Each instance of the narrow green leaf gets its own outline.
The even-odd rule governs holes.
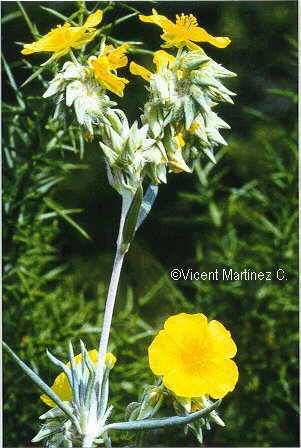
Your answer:
[[[218,400],[210,406],[197,412],[192,413],[186,416],[177,416],[164,418],[143,420],[139,421],[123,422],[109,424],[103,427],[102,433],[110,430],[127,431],[131,431],[162,428],[170,426],[181,425],[190,423],[198,419],[207,415],[219,406],[222,400]]]
[[[52,209],[56,211],[59,216],[61,217],[82,234],[86,239],[91,240],[91,238],[85,231],[85,230],[80,227],[71,217],[67,215],[65,210],[64,210],[55,202],[51,199],[47,198],[44,198],[45,203]]]
[[[133,12],[135,13],[129,14],[120,18],[115,21],[108,24],[100,28],[98,31],[102,33],[104,31],[108,30],[114,26],[115,26],[129,19],[138,15],[138,12]]]
[[[51,218],[56,217],[58,216],[57,212],[50,212],[48,213],[44,213],[38,216],[38,220],[44,221],[43,220]],[[82,209],[68,209],[63,212],[67,215],[69,214],[80,213],[84,210]]]
[[[41,67],[35,71],[32,75],[27,78],[21,86],[22,87],[24,87],[26,85],[41,74],[45,67]]]
[[[156,185],[150,184],[143,198],[137,221],[136,230],[139,228],[146,218],[151,210],[152,207],[157,196],[159,187]]]
[[[8,64],[7,63],[5,58],[3,54],[2,55],[3,65],[8,78],[12,88],[15,91],[17,100],[22,110],[24,110],[25,106],[25,104],[21,97],[22,97],[22,95],[18,88],[12,73]]]
[[[49,271],[44,275],[43,276],[43,281],[48,280],[50,280],[54,278],[59,274],[65,270],[66,270],[66,266],[59,266]]]
[[[216,227],[220,227],[221,225],[221,221],[222,215],[220,211],[216,205],[214,201],[210,201],[209,205],[209,209],[213,222]]]
[[[71,388],[73,387],[72,381],[72,377],[71,372],[69,367],[61,361],[59,360],[55,357],[47,350],[46,349],[46,353],[49,358],[52,362],[52,363],[61,368],[67,377],[69,383]]]
[[[266,92],[276,95],[282,96],[291,97],[294,102],[297,102],[298,98],[298,94],[297,96],[294,92],[287,90],[275,88],[270,88],[266,89]]]
[[[19,8],[20,9],[23,16],[34,38],[37,38],[38,36],[36,27],[31,21],[28,15],[23,7],[22,2],[18,1],[17,3]]]
[[[78,24],[64,15],[50,8],[44,6],[40,6],[40,8],[59,18],[64,21],[70,23],[75,26],[78,26]]]
[[[75,423],[75,421],[77,425],[77,422],[70,409],[53,391],[37,374],[24,363],[4,341],[2,341],[3,346],[10,356],[22,369],[30,378],[50,399],[54,401],[59,408]]]
[[[131,243],[134,236],[138,217],[140,210],[143,197],[143,190],[140,184],[137,189],[133,199],[126,217],[123,231],[122,240],[122,244],[126,246]]]
[[[13,12],[8,14],[1,19],[1,24],[3,24],[20,17],[22,16],[21,12],[17,11],[18,12]]]

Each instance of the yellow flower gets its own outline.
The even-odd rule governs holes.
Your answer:
[[[177,135],[176,138],[178,143],[180,147],[184,147],[185,145],[185,141],[181,133]]]
[[[177,147],[175,152],[167,151],[168,159],[168,163],[170,170],[176,173],[180,173],[184,171],[184,172],[191,173],[191,170],[187,165],[184,160],[182,153],[182,149],[185,145],[185,141],[181,133],[174,137],[174,140]]]
[[[208,34],[206,30],[198,26],[197,19],[192,14],[188,15],[181,14],[180,16],[176,14],[176,23],[174,23],[165,17],[166,16],[159,15],[155,9],[152,10],[153,15],[149,16],[139,15],[140,21],[153,23],[161,27],[164,32],[160,37],[167,43],[161,46],[167,48],[174,46],[179,48],[186,45],[191,50],[201,49],[200,47],[192,42],[208,42],[217,47],[224,48],[232,41],[227,37],[215,37]]]
[[[188,130],[189,133],[194,134],[196,130],[197,131],[200,127],[200,124],[195,121],[193,121],[189,129]]]
[[[112,45],[107,45],[104,50],[102,54],[97,57],[90,57],[89,62],[90,66],[93,68],[95,77],[99,82],[102,85],[107,89],[111,91],[121,97],[123,96],[123,92],[125,85],[129,82],[127,79],[119,77],[112,72],[112,70],[116,70],[127,65],[128,59],[124,54],[128,47],[128,44],[124,44],[119,47],[115,49]]]
[[[159,50],[154,53],[153,61],[156,66],[156,73],[160,73],[164,67],[167,67],[174,62],[175,58],[173,56],[166,52],[162,50]],[[140,76],[147,81],[150,81],[150,78],[153,73],[142,66],[133,62],[131,62],[130,67],[130,72],[135,75],[139,75]]]
[[[71,26],[69,22],[63,25],[59,25],[44,36],[43,36],[35,42],[28,44],[24,44],[24,48],[21,53],[25,55],[38,52],[49,52],[53,53],[51,60],[55,60],[69,52],[71,48],[78,49],[94,38],[96,32],[94,27],[98,25],[102,20],[103,14],[101,10],[99,10],[89,16],[83,26]]]
[[[68,381],[67,377],[63,371],[62,373],[57,376],[51,388],[58,396],[62,401],[72,401],[72,391]],[[111,353],[107,353],[105,361],[106,364],[110,369],[113,368],[116,361],[116,357]],[[88,351],[88,356],[95,366],[96,365],[98,356],[98,352],[94,349],[95,350]],[[57,405],[46,395],[44,394],[40,396],[42,401],[51,407],[55,407]],[[75,366],[81,363],[82,358],[82,354],[80,354],[74,357]],[[70,361],[66,364],[70,369]]]
[[[181,313],[167,319],[162,330],[157,335],[149,348],[149,359],[150,367],[154,374],[162,376],[164,385],[178,396],[192,398],[207,394],[216,399],[224,397],[229,392],[233,390],[238,379],[238,370],[236,364],[230,358],[235,356],[237,349],[229,331],[227,331],[221,323],[215,320],[208,323],[206,316],[202,314],[189,314]]]

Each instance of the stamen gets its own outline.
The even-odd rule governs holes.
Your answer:
[[[184,15],[182,12],[181,16],[177,15],[176,16],[176,24],[182,26],[188,30],[189,28],[193,27],[198,26],[198,24],[197,20],[192,14],[188,15]]]

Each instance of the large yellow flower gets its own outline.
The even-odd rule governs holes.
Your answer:
[[[68,380],[66,374],[63,372],[57,376],[51,388],[58,396],[62,401],[72,401],[72,391]],[[107,365],[111,368],[113,368],[116,361],[116,357],[111,353],[107,353],[105,361]],[[54,407],[57,405],[46,395],[44,394],[40,396],[41,400],[45,402],[49,407]],[[88,355],[92,362],[96,365],[98,356],[98,352],[94,349],[95,350],[88,351]],[[75,366],[82,362],[82,354],[80,354],[74,357]],[[70,361],[66,364],[70,369]]]
[[[220,322],[213,320],[209,324],[205,315],[201,314],[189,314],[181,313],[167,319],[162,330],[157,335],[149,348],[149,361],[151,369],[155,375],[163,376],[164,385],[178,396],[192,398],[207,394],[216,399],[221,398],[234,389],[238,379],[238,370],[236,364],[230,358],[234,357],[237,349],[231,335]]]
[[[188,15],[181,14],[180,16],[176,14],[176,23],[174,23],[165,17],[166,16],[159,15],[154,8],[152,11],[153,15],[149,16],[139,15],[140,21],[153,23],[161,27],[164,32],[160,37],[167,43],[161,46],[167,48],[174,46],[179,48],[185,46],[192,50],[200,49],[200,47],[192,42],[208,42],[217,47],[224,48],[232,41],[227,37],[216,37],[212,36],[204,29],[199,27],[197,20],[192,14]]]
[[[125,86],[129,81],[125,78],[118,77],[115,73],[111,72],[125,66],[126,66],[128,62],[128,58],[124,54],[128,47],[128,44],[124,44],[119,47],[115,49],[112,45],[105,46],[103,53],[96,57],[92,57],[88,60],[90,65],[93,69],[95,78],[106,88],[121,97],[122,97]]]
[[[43,36],[35,42],[28,44],[24,44],[24,48],[21,53],[25,55],[38,52],[49,52],[53,53],[52,60],[57,59],[69,52],[71,48],[78,49],[94,38],[96,32],[94,27],[98,25],[102,20],[103,14],[101,10],[99,10],[89,16],[83,26],[71,26],[69,22],[63,25],[59,25],[44,36]]]

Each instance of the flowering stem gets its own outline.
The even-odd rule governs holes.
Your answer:
[[[128,249],[124,249],[122,242],[123,229],[126,216],[132,201],[133,195],[126,191],[122,196],[122,208],[120,220],[119,233],[117,241],[117,247],[112,272],[106,303],[100,341],[99,345],[97,367],[96,365],[95,384],[95,389],[92,397],[90,409],[90,415],[89,422],[97,422],[97,408],[100,398],[101,388],[103,377],[105,361],[110,332],[111,325],[115,302],[120,275],[123,263],[124,257]],[[91,440],[91,433],[87,430],[82,446],[86,448],[90,446],[89,444],[93,438]]]
[[[113,313],[118,285],[122,266],[125,254],[125,252],[121,252],[119,247],[117,245],[117,249],[114,262],[110,283],[107,297],[105,310],[102,328],[101,337],[99,346],[98,363],[96,371],[96,378],[100,380],[102,378],[102,374],[107,348]],[[99,381],[100,386],[102,381]]]
[[[96,370],[96,379],[102,380],[103,369],[109,337],[116,296],[119,280],[124,257],[127,251],[122,249],[122,234],[126,216],[132,200],[132,194],[127,192],[122,195],[122,208],[120,220],[119,231],[117,242],[117,247],[112,272],[108,293],[106,303],[99,347],[98,360]],[[99,385],[101,386],[101,381],[99,381]]]

